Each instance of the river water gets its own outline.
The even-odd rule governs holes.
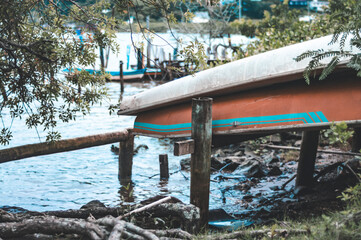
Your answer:
[[[172,142],[168,139],[160,139],[145,137],[135,137],[135,147],[145,143],[150,149],[142,149],[133,158],[133,188],[127,190],[118,182],[118,156],[111,151],[111,144],[102,146],[67,152],[29,158],[0,164],[0,207],[9,206],[19,207],[35,211],[77,209],[92,200],[97,199],[109,206],[114,206],[127,202],[138,202],[157,195],[170,195],[178,198],[185,203],[189,203],[190,183],[190,174],[186,171],[180,171],[180,160],[191,156],[173,157]],[[64,139],[108,132],[115,131],[128,127],[132,127],[134,120],[133,116],[124,116],[110,115],[107,109],[108,103],[117,103],[120,95],[119,83],[107,83],[110,99],[102,105],[92,107],[90,115],[80,116],[76,121],[65,124],[59,124],[58,129]],[[235,179],[221,182],[211,181],[210,202],[210,209],[222,208],[229,212],[239,212],[244,210],[241,203],[244,195],[241,191],[229,191],[224,195],[223,189],[233,186],[240,181]],[[35,129],[27,129],[23,120],[16,120],[12,123],[13,139],[9,146],[0,146],[0,149],[28,144],[44,142],[46,133],[39,131],[39,137]],[[125,83],[125,95],[132,95],[153,87],[159,83],[152,82],[148,83]],[[159,154],[168,154],[169,160],[169,171],[171,175],[168,181],[159,180]],[[269,193],[269,182],[261,181],[255,193]],[[10,115],[4,115],[4,125],[11,125]],[[286,179],[275,179],[277,185],[281,185]],[[215,179],[216,175],[211,175],[211,179]],[[227,202],[223,201],[226,196]]]
[[[171,140],[143,137],[135,137],[135,146],[146,144],[150,149],[142,150],[134,156],[133,175],[134,188],[124,192],[118,180],[118,157],[110,150],[112,145],[107,145],[68,152],[29,158],[21,160],[0,164],[0,206],[14,206],[36,211],[71,209],[76,209],[90,201],[96,199],[110,206],[115,206],[125,201],[136,202],[158,195],[171,195],[185,202],[189,202],[189,181],[190,177],[188,172],[180,171],[179,161],[188,156],[178,157],[173,156]],[[116,131],[133,125],[134,117],[126,116],[109,115],[107,107],[110,103],[116,104],[120,95],[120,88],[118,83],[107,83],[110,98],[101,105],[92,107],[90,115],[78,117],[76,121],[64,124],[59,122],[57,129],[64,139],[108,132]],[[10,116],[4,113],[2,121],[5,126],[10,127],[13,133],[13,139],[8,146],[0,146],[0,149],[34,143],[44,142],[46,133],[32,129],[27,129],[23,119],[10,120]],[[169,154],[169,170],[171,174],[169,181],[159,181],[159,165],[158,154]],[[125,95],[132,95],[155,86],[157,83],[151,82],[149,83],[126,83],[125,88]],[[211,183],[211,193],[210,202],[211,208],[223,207],[222,198],[219,184]],[[110,55],[110,67],[116,68],[120,58],[125,60],[124,50],[122,55]],[[127,34],[117,34],[119,42],[125,41]],[[130,42],[121,45],[124,49]],[[238,199],[235,195],[235,204]]]
[[[118,158],[111,150],[111,144],[87,149],[36,157],[0,164],[0,206],[15,206],[38,211],[77,208],[96,198],[108,205],[115,206],[125,199],[120,193],[121,186],[118,180]],[[151,177],[159,172],[158,155],[168,153],[169,157],[170,173],[180,170],[179,159],[172,156],[170,141],[144,137],[135,137],[135,145],[146,144],[150,149],[141,151],[134,158],[133,172],[134,190],[133,198],[136,202],[158,194],[171,194],[187,202],[189,183],[181,173],[173,174],[168,182],[159,182],[159,176]],[[126,116],[109,115],[107,108],[108,103],[93,107],[90,115],[78,117],[76,121],[66,124],[60,124],[58,128],[64,139],[108,132],[115,131],[128,127],[132,127],[134,117]],[[0,146],[3,148],[41,142],[35,129],[27,129],[23,120],[15,120],[12,124],[13,139],[8,147]],[[125,84],[125,95],[131,95],[152,87],[156,83],[141,84]],[[119,83],[107,83],[110,96],[109,102],[116,103],[119,97]],[[5,125],[11,124],[11,120],[5,114],[4,119]],[[39,134],[42,142],[45,134],[40,131]]]

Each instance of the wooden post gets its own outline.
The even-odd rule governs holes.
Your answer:
[[[142,64],[143,66],[142,60],[143,62],[142,55],[143,55],[140,48],[137,48],[137,67],[138,71],[140,69],[142,69]]]
[[[315,162],[316,157],[320,130],[314,130],[312,131],[304,131],[302,135],[302,140],[299,160],[298,167],[297,171],[296,186],[302,186],[311,187],[313,184],[313,177]]]
[[[160,172],[160,178],[163,179],[167,179],[169,178],[169,174],[168,159],[168,155],[166,154],[162,154],[160,155],[159,156]]]
[[[123,61],[120,61],[119,64],[119,71],[120,69],[119,73],[120,81],[121,93],[125,92],[124,91],[124,84],[123,69]]]
[[[104,52],[104,50],[103,46],[100,46],[100,56],[101,70],[103,71],[105,68]]]
[[[358,128],[354,128],[354,132],[352,142],[352,152],[357,152],[358,154],[361,148],[361,129],[359,126]]]
[[[125,141],[120,142],[119,147],[119,168],[118,177],[121,183],[121,185],[125,186],[129,184],[131,182],[132,170],[133,158],[134,140],[134,136],[131,131],[130,133],[129,131],[129,136],[127,140]]]
[[[194,153],[191,154],[191,175],[190,198],[190,203],[200,208],[200,228],[207,228],[208,220],[209,201],[210,181],[211,150],[212,136],[212,98],[198,98],[192,100],[192,138],[195,143]]]

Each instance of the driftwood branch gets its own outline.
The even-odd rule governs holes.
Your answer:
[[[287,185],[294,179],[296,178],[297,174],[294,174],[291,178],[286,181],[282,186],[281,189],[284,189],[286,186]]]
[[[348,152],[340,151],[324,150],[318,149],[317,152],[331,154],[347,155],[352,156],[361,156],[361,154],[359,153]],[[261,144],[261,146],[268,148],[276,149],[293,150],[300,151],[300,149],[299,147],[283,146],[274,145],[266,144]]]
[[[142,207],[136,209],[122,216],[119,216],[118,219],[121,219],[129,216],[133,214],[141,212],[149,209],[153,207],[161,204],[171,200],[173,198],[170,196],[168,196],[152,203],[146,205]]]

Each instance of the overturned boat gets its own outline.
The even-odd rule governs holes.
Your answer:
[[[361,82],[354,71],[346,67],[347,59],[342,60],[336,70],[324,81],[313,80],[309,86],[303,78],[304,69],[308,65],[309,59],[297,62],[293,59],[306,51],[319,49],[332,50],[338,49],[338,44],[328,45],[331,40],[332,36],[327,36],[278,49],[249,57],[200,72],[192,76],[187,76],[132,96],[123,99],[118,114],[123,115],[136,115],[137,117],[134,123],[134,134],[156,137],[185,137],[191,135],[191,99],[199,97],[213,97],[212,116],[212,127],[214,139],[224,141],[228,139],[241,136],[262,135],[275,132],[310,129],[320,129],[328,126],[333,122],[339,122],[344,121],[350,125],[357,126],[361,124]],[[321,73],[316,71],[316,75]]]

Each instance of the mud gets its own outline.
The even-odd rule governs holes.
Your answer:
[[[295,178],[286,185],[287,180],[296,174],[299,151],[268,149],[262,146],[263,143],[290,146],[300,146],[300,135],[295,134],[282,138],[278,135],[254,141],[231,145],[225,148],[214,149],[212,156],[212,180],[218,182],[222,193],[222,200],[225,205],[224,209],[210,209],[210,225],[216,228],[236,229],[241,226],[250,226],[254,224],[271,224],[276,221],[287,219],[297,219],[324,214],[330,211],[340,210],[344,208],[345,204],[339,197],[344,189],[357,183],[357,177],[343,166],[346,164],[356,172],[360,172],[360,159],[349,156],[319,153],[316,160],[314,184],[313,188],[295,188]],[[187,169],[188,159],[181,161],[182,169]],[[223,187],[227,181],[231,181],[235,184]],[[330,149],[329,145],[322,148]],[[235,205],[234,198],[238,198]]]

